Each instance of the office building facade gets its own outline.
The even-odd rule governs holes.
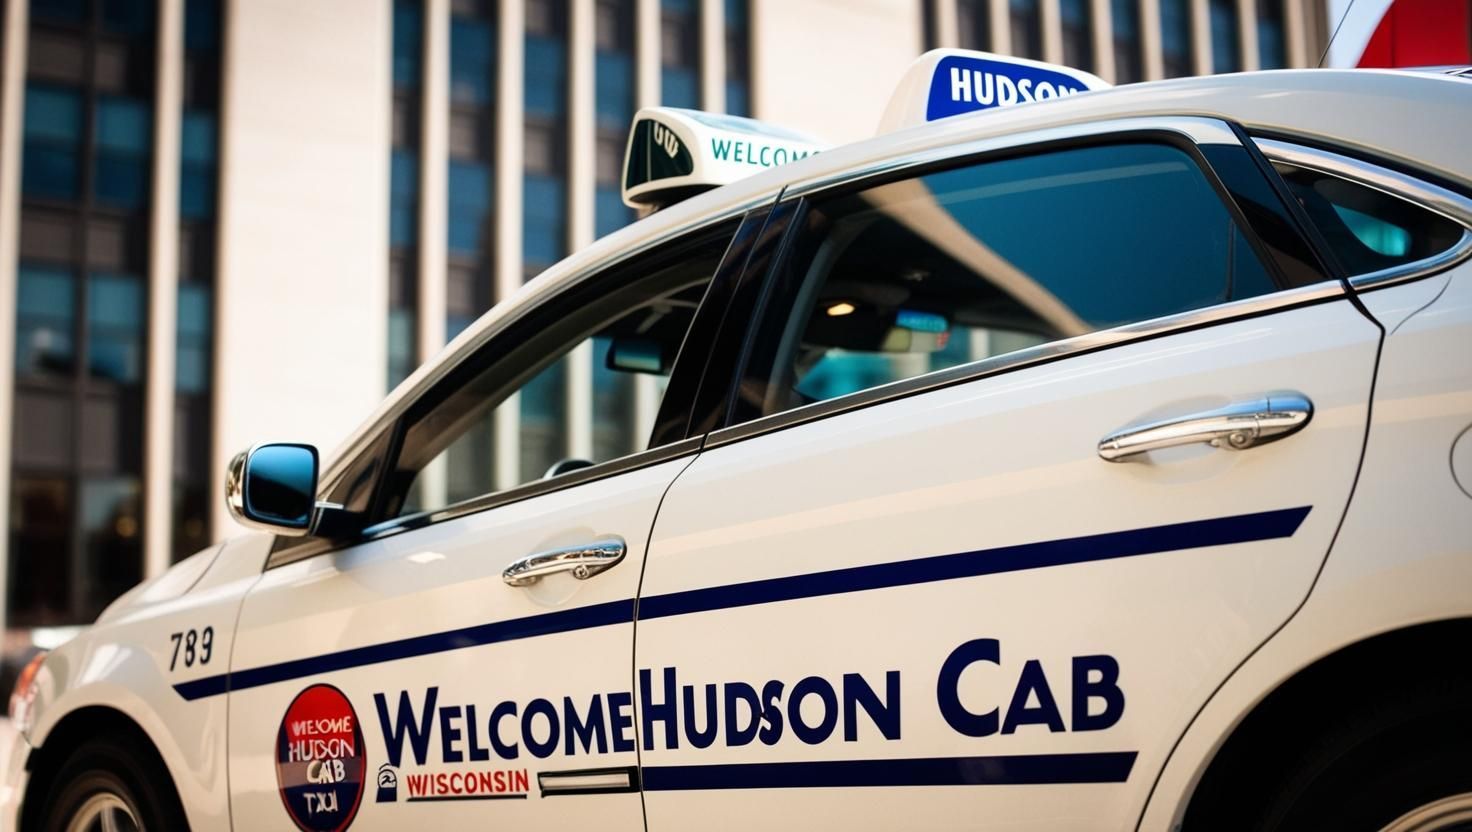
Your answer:
[[[926,47],[961,45],[1073,64],[1116,82],[1318,63],[1327,30],[1323,3],[1288,0],[516,0],[5,0],[0,27],[0,334],[0,498],[8,523],[0,544],[0,620],[13,632],[87,623],[120,591],[234,530],[219,499],[224,468],[233,452],[263,438],[310,441],[329,451],[385,394],[489,307],[559,258],[634,220],[618,189],[626,131],[636,108],[660,104],[758,116],[840,143],[870,134],[902,69]],[[549,368],[484,438],[484,469],[448,472],[443,488],[467,494],[528,478],[562,457],[607,456],[647,434],[658,392],[648,382],[616,378],[586,349]]]

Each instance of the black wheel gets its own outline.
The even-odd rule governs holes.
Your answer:
[[[122,739],[110,737],[87,741],[79,746],[61,766],[41,808],[41,828],[49,832],[162,832],[187,829],[187,822],[164,766],[152,749],[137,749]]]
[[[1184,831],[1228,829],[1291,832],[1302,830],[1335,830],[1341,832],[1472,832],[1472,678],[1414,678],[1414,672],[1396,673],[1394,668],[1366,668],[1370,677],[1388,670],[1366,686],[1380,688],[1347,709],[1325,700],[1320,714],[1299,712],[1296,719],[1281,719],[1247,748],[1235,747],[1234,775],[1219,779],[1198,806],[1194,800]]]

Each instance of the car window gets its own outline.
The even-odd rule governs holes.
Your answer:
[[[550,299],[519,332],[509,331],[482,350],[482,354],[451,376],[407,416],[400,450],[387,487],[385,518],[432,510],[646,450],[650,429],[682,341],[730,239],[729,228],[682,245],[655,264],[648,261],[584,283],[583,293]]]
[[[1167,144],[1139,143],[1084,147],[969,165],[812,202],[791,254],[781,268],[742,387],[738,417],[765,415],[1050,341],[1275,291],[1278,287],[1195,160],[1182,150]]]
[[[1456,222],[1398,197],[1333,175],[1282,162],[1274,162],[1275,167],[1349,276],[1364,275],[1417,262],[1444,252],[1458,243],[1465,230]]]

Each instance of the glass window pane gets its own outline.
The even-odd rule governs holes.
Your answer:
[[[16,335],[15,364],[17,375],[71,375],[74,359],[74,332],[75,298],[74,279],[69,271],[22,264],[18,267],[18,299],[16,313]]]
[[[542,478],[576,444],[569,435],[568,354],[587,344],[575,359],[593,361],[590,423],[593,462],[603,462],[642,448],[648,437],[635,436],[634,406],[636,374],[649,373],[658,391],[729,240],[730,229],[723,229],[656,267],[629,267],[622,291],[607,296],[621,298],[616,309],[596,302],[552,316],[544,333],[547,341],[533,345],[492,343],[477,360],[485,363],[479,375],[440,392],[439,402],[407,428],[392,481],[414,483],[403,495],[389,494],[389,516],[413,513],[489,493],[495,488],[496,450],[510,448],[516,459],[499,461],[516,474],[517,483],[500,483],[504,487]],[[496,411],[515,405],[516,440],[496,442]],[[527,378],[513,389],[506,388],[507,377]],[[564,331],[568,342],[548,349]]]
[[[1090,0],[1060,0],[1064,65],[1089,70],[1093,68],[1092,22]]]
[[[1282,0],[1256,0],[1256,9],[1259,61],[1260,69],[1272,69],[1283,68],[1287,66]]]
[[[137,383],[141,377],[142,329],[144,309],[143,289],[140,279],[123,275],[93,274],[89,281],[87,302],[88,336],[88,364],[91,375],[123,383]]]
[[[495,55],[492,27],[485,21],[452,14],[450,28],[450,98],[455,102],[482,105],[491,102]]]
[[[1165,145],[1141,144],[1083,148],[956,168],[814,204],[811,224],[816,230],[798,246],[781,285],[794,287],[772,300],[772,309],[791,310],[803,324],[792,328],[781,316],[768,323],[751,366],[771,369],[760,413],[775,412],[1048,341],[1173,314],[1274,290],[1274,285],[1201,170],[1180,150]],[[1068,246],[1057,245],[1058,228],[1079,229]]]
[[[632,57],[627,53],[612,53],[600,51],[596,55],[595,76],[597,116],[600,126],[615,129],[627,129],[634,111],[634,86]]]
[[[105,29],[114,33],[128,35],[141,35],[152,32],[154,12],[156,4],[155,0],[102,0],[102,24]]]
[[[82,540],[85,556],[85,568],[79,576],[83,619],[95,618],[105,605],[137,583],[142,577],[141,503],[138,479],[128,477],[111,477],[83,481],[81,488]]]
[[[991,49],[990,19],[986,0],[956,0],[959,46],[964,49],[987,50]]]
[[[419,0],[394,0],[393,15],[393,75],[395,88],[416,88],[420,85],[421,58],[423,43],[423,7]]]
[[[100,150],[124,154],[145,155],[151,150],[151,109],[146,102],[129,99],[106,96],[99,98],[97,105],[97,143]]]
[[[563,115],[566,108],[565,102],[567,82],[565,48],[560,39],[543,36],[528,36],[526,40],[525,71],[525,110],[528,115],[554,117]]]
[[[1143,79],[1143,62],[1140,43],[1139,0],[1111,0],[1111,20],[1115,61],[1116,84],[1134,83]]]
[[[1444,252],[1458,243],[1466,232],[1457,223],[1386,193],[1327,174],[1285,164],[1275,164],[1278,170],[1340,263],[1351,276],[1362,275],[1417,262]]]
[[[448,213],[447,242],[451,253],[474,255],[487,249],[491,237],[491,202],[493,189],[490,167],[479,163],[451,160],[448,164]]]
[[[1193,74],[1192,59],[1190,0],[1160,0],[1162,47],[1164,70],[1166,77],[1178,77]]]
[[[209,350],[212,327],[211,306],[211,288],[204,285],[187,283],[179,285],[177,303],[176,354],[176,391],[184,393],[201,393],[207,390],[209,382]]]
[[[185,49],[201,51],[213,51],[218,49],[220,22],[220,0],[186,0],[185,9]]]
[[[1010,13],[1011,53],[1017,56],[1040,59],[1042,50],[1041,41],[1041,23],[1038,0],[1009,0]]]
[[[1212,45],[1213,69],[1216,73],[1234,72],[1240,70],[1240,37],[1235,0],[1210,0],[1210,18]]]
[[[18,474],[12,484],[9,531],[10,537],[9,626],[28,627],[77,623],[70,608],[72,528],[73,494],[67,481],[64,477]]]

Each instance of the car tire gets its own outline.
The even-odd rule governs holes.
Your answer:
[[[1421,678],[1382,686],[1378,692],[1343,710],[1299,715],[1298,721],[1281,721],[1276,739],[1262,737],[1251,758],[1238,758],[1238,775],[1219,781],[1201,805],[1194,802],[1183,832],[1226,829],[1289,832],[1331,829],[1344,832],[1448,832],[1472,828],[1472,678]]]
[[[79,746],[63,763],[46,797],[40,828],[48,832],[89,832],[94,829],[115,828],[122,832],[164,832],[188,829],[188,824],[166,769],[153,749],[140,749],[120,738],[107,737],[88,741]],[[103,826],[103,815],[111,815],[114,826]]]

